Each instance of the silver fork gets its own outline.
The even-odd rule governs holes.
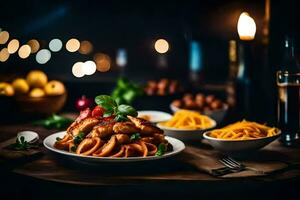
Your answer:
[[[224,157],[219,160],[222,164],[231,169],[231,170],[235,172],[239,172],[245,170],[249,170],[253,171],[257,174],[265,174],[265,172],[260,170],[258,170],[254,168],[248,167],[237,161],[231,157],[227,156]]]

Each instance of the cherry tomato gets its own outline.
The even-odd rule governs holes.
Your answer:
[[[104,108],[103,108],[99,106],[95,106],[95,107],[92,112],[92,117],[97,117],[95,118],[102,117],[104,113]]]

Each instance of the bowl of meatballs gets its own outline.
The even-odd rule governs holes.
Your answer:
[[[175,112],[180,109],[184,109],[197,111],[212,118],[213,119],[218,123],[222,122],[228,110],[228,104],[224,102],[215,96],[213,95],[206,95],[202,93],[198,93],[194,95],[190,93],[185,93],[181,99],[179,99],[173,100],[171,104],[170,105],[170,109],[174,112]]]

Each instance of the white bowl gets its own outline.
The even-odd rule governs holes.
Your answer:
[[[228,153],[238,153],[251,151],[260,149],[264,147],[279,137],[281,133],[281,131],[279,131],[277,135],[272,136],[268,137],[264,137],[255,139],[239,140],[220,139],[209,136],[210,132],[211,131],[208,131],[203,134],[203,136],[212,147],[221,152]]]
[[[152,123],[156,123],[166,121],[172,118],[172,115],[168,113],[162,111],[150,110],[140,110],[142,111],[138,111],[138,117],[141,117],[142,115],[146,115],[150,117],[149,121]]]
[[[176,138],[183,141],[190,141],[201,140],[203,137],[203,133],[215,127],[217,123],[216,122],[215,120],[211,119],[212,127],[205,129],[198,129],[194,130],[188,129],[181,129],[168,127],[164,126],[160,123],[157,124],[157,127],[162,128],[160,129],[164,130],[165,135]]]
[[[223,103],[223,108],[216,110],[212,111],[208,111],[198,112],[200,113],[208,116],[213,119],[218,123],[222,122],[222,121],[224,118],[227,112],[229,107],[228,104]],[[179,110],[180,110],[180,108],[173,106],[175,105],[170,104],[170,108],[172,111],[174,113]],[[196,111],[198,110],[193,110]]]

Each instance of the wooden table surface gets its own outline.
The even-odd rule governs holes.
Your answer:
[[[90,167],[79,164],[70,160],[62,159],[48,151],[43,146],[42,151],[42,155],[34,159],[13,165],[9,165],[7,161],[3,163],[8,165],[7,169],[12,171],[14,173],[47,181],[51,181],[63,183],[82,185],[133,185],[154,182],[164,183],[173,182],[178,182],[182,183],[187,182],[207,182],[212,183],[244,181],[245,179],[255,181],[270,181],[292,179],[300,177],[300,168],[295,168],[268,176],[251,178],[229,179],[217,178],[200,171],[185,163],[178,162],[180,155],[174,158],[160,161],[131,164],[126,163],[120,165],[102,164],[96,167],[90,166]],[[12,125],[0,125],[0,142],[15,136],[18,131],[31,130],[37,131],[42,139],[51,134],[57,132],[57,130],[48,130],[41,127],[34,127],[29,124],[16,124]],[[275,148],[280,148],[287,154],[293,157],[294,160],[300,159],[300,149],[293,149],[282,147],[277,141],[270,145],[279,146]]]

